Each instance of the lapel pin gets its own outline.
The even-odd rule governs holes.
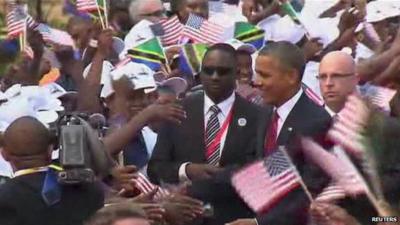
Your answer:
[[[292,126],[291,128],[290,126],[288,129],[289,132],[292,132],[293,130]]]
[[[238,125],[242,127],[246,126],[247,122],[248,121],[244,118],[239,118],[238,121]]]

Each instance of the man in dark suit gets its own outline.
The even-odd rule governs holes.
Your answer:
[[[298,136],[324,137],[330,123],[330,118],[323,108],[315,104],[303,91],[301,87],[301,81],[305,66],[305,61],[304,56],[300,49],[294,45],[288,42],[277,42],[269,44],[260,51],[256,61],[256,78],[255,83],[261,91],[264,101],[268,106],[264,109],[263,116],[259,121],[256,147],[258,156],[263,157],[267,156],[281,145],[288,146],[288,153],[294,163],[299,171],[305,183],[312,194],[319,193],[326,184],[327,181],[320,170],[306,161],[297,146],[296,140]],[[308,208],[310,203],[304,191],[300,187],[293,190],[273,207],[264,214],[259,216],[255,219],[242,219],[232,222],[233,225],[266,225],[270,224],[281,225],[281,224],[290,225],[294,224],[299,225],[307,223]]]
[[[51,162],[51,156],[52,146],[50,142],[51,138],[48,130],[38,121],[31,117],[22,117],[11,124],[6,131],[4,135],[4,148],[2,153],[5,159],[10,162],[15,170],[15,177],[4,184],[0,187],[0,225],[55,225],[79,225],[90,216],[103,206],[104,198],[101,187],[95,184],[85,184],[74,186],[59,186],[51,182],[56,182],[56,177],[52,177],[49,166]],[[48,193],[54,193],[49,196]],[[59,192],[60,196],[55,193]]]
[[[236,52],[231,46],[224,44],[216,44],[209,49],[204,57],[200,78],[205,92],[191,95],[183,101],[183,107],[187,114],[187,118],[180,125],[168,124],[160,130],[156,146],[148,166],[148,175],[155,182],[177,183],[181,181],[194,181],[212,178],[218,173],[227,168],[242,165],[255,158],[255,150],[254,145],[258,113],[258,108],[234,93],[237,69],[236,64]],[[214,204],[216,222],[211,224],[222,224],[241,214],[238,206],[243,203],[237,199],[230,202],[212,202],[212,199],[208,199]],[[231,213],[230,209],[236,209],[235,213]]]

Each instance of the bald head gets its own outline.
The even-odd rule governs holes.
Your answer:
[[[33,156],[38,155],[47,154],[49,145],[51,140],[49,132],[43,124],[36,119],[31,117],[21,117],[13,122],[7,129],[4,134],[4,150],[10,155],[18,157],[23,156]]]
[[[333,51],[324,56],[320,63],[320,69],[324,69],[325,70],[327,69],[337,71],[342,71],[346,73],[355,73],[356,67],[355,61],[352,56],[347,53],[340,51]]]
[[[351,55],[344,52],[339,51],[335,51],[326,55],[321,61],[319,71],[319,82],[322,96],[326,104],[331,110],[335,112],[339,112],[343,107],[347,99],[348,95],[354,92],[358,83],[359,79],[356,73],[356,65],[354,60]]]

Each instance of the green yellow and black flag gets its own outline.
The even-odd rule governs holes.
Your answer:
[[[132,49],[128,50],[128,54],[131,58],[133,62],[141,63],[146,65],[150,68],[155,71],[160,69],[162,65],[166,65],[166,58],[164,50],[160,41],[157,37],[153,37],[155,38],[150,39],[139,45],[132,48]]]

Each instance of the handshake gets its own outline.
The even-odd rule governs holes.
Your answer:
[[[187,224],[198,218],[213,216],[213,207],[209,204],[204,204],[203,202],[185,195],[186,185],[175,186],[171,188],[166,189],[153,184],[143,175],[138,172],[136,167],[132,166],[126,166],[122,167],[115,167],[112,172],[113,179],[112,186],[113,189],[119,191],[119,197],[108,202],[111,203],[119,203],[128,202],[136,205],[142,208],[151,224],[167,224],[180,225]]]

